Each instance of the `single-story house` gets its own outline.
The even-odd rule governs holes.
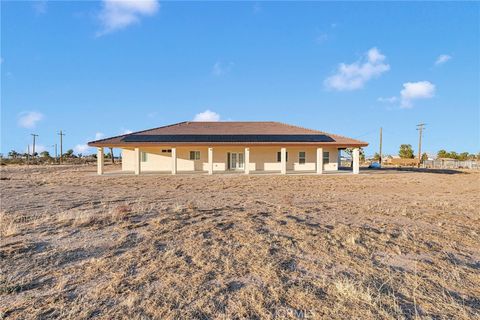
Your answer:
[[[137,175],[143,172],[167,172],[172,174],[181,173],[204,172],[210,174],[224,172],[242,172],[246,174],[258,172],[277,172],[283,174],[290,172],[312,172],[320,174],[326,171],[335,171],[339,169],[340,150],[353,147],[353,174],[359,173],[359,147],[367,147],[368,143],[338,135],[277,122],[194,122],[188,121],[123,135],[89,142],[88,146],[97,147],[98,174],[103,174],[104,148],[120,148],[122,153],[122,171],[131,172]]]

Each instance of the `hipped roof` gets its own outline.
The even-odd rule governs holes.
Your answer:
[[[366,142],[338,135],[277,122],[196,122],[188,121],[113,137],[89,142],[88,146],[101,147],[130,147],[163,145],[163,146],[186,145],[298,145],[332,146],[339,147],[363,147],[369,145]]]

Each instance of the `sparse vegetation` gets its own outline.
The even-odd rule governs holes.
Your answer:
[[[414,157],[414,152],[412,146],[409,144],[402,144],[400,147],[398,155],[401,157],[399,158],[408,159],[413,159]]]
[[[480,305],[480,219],[478,212],[480,189],[478,172],[450,174],[383,171],[377,174],[361,175],[288,176],[200,175],[95,176],[94,166],[70,166],[42,167],[8,166],[2,168],[0,227],[0,316],[13,319],[44,318],[221,319],[296,319],[300,318],[425,319],[478,318]]]
[[[480,153],[476,155],[475,154],[471,154],[468,152],[456,153],[458,152],[452,151],[448,152],[444,150],[440,150],[437,154],[437,158],[447,158],[454,159],[462,161],[469,160],[480,160]]]

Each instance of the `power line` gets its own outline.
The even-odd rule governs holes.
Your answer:
[[[372,130],[361,135],[355,136],[354,139],[357,139],[373,133],[376,132],[376,128],[375,130]]]

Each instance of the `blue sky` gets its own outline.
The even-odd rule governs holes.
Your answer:
[[[39,133],[37,150],[53,150],[50,146],[59,141],[57,133],[61,128],[66,132],[64,149],[73,148],[78,152],[89,153],[84,143],[95,139],[192,119],[227,120],[270,120],[286,122],[369,141],[368,155],[378,150],[378,129],[384,127],[384,153],[396,154],[401,143],[410,143],[416,149],[418,138],[416,123],[427,123],[424,138],[424,150],[433,153],[440,149],[480,152],[480,128],[479,3],[427,2],[325,2],[159,2],[148,0],[143,2],[87,1],[36,2],[1,1],[1,152],[5,154],[12,149],[23,151],[31,141],[30,133]]]

